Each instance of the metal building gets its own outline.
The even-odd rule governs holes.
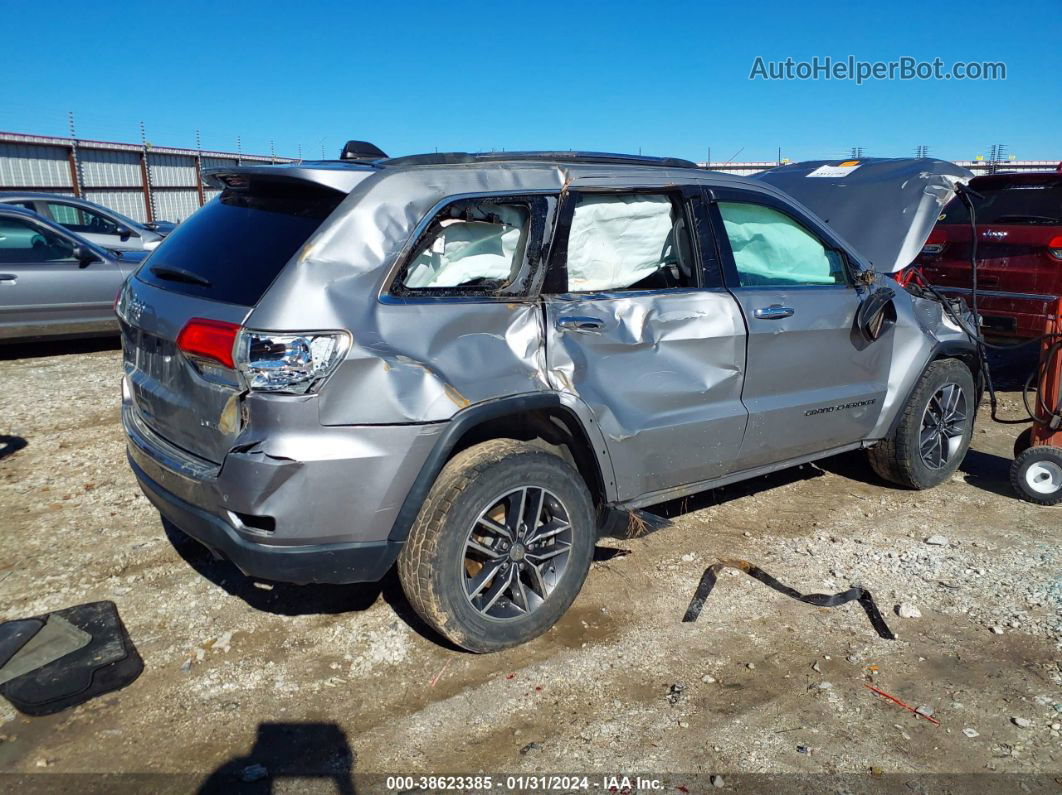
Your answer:
[[[79,196],[110,208],[141,222],[162,220],[180,222],[218,193],[203,184],[202,169],[244,163],[292,163],[290,158],[97,141],[0,132],[0,190],[36,191]]]

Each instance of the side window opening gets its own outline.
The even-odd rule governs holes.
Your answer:
[[[502,202],[495,199],[470,199],[456,201],[442,210],[422,233],[407,264],[394,283],[395,292],[401,295],[442,293],[447,294],[488,294],[504,291],[516,284],[525,260],[532,215],[530,205],[520,202]]]
[[[770,286],[826,286],[846,284],[845,264],[841,254],[824,246],[818,239],[788,215],[769,207],[751,202],[719,202],[718,206],[733,255],[740,287]]]
[[[7,218],[0,218],[0,263],[42,263],[74,260],[74,248],[69,242],[46,229],[38,227],[21,219]]]
[[[567,291],[574,292],[636,291],[696,287],[694,259],[687,222],[682,207],[665,194],[583,194],[577,196],[569,232],[567,248]]]

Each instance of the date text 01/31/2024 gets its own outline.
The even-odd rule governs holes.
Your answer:
[[[528,774],[503,776],[477,775],[387,776],[386,789],[397,791],[406,791],[416,789],[433,791],[440,790],[475,791],[551,791],[596,790],[619,793],[637,791],[662,790],[665,784],[659,779],[613,775],[606,775],[592,778],[584,775],[537,775]]]

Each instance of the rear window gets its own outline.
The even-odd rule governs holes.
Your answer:
[[[138,278],[162,289],[224,302],[250,306],[254,305],[288,262],[344,197],[341,193],[313,188],[276,187],[268,190],[261,187],[252,192],[228,190],[194,214],[167,237],[145,262],[138,273]]]
[[[1032,183],[1028,184],[1016,184],[999,188],[977,188],[984,198],[972,197],[977,224],[1026,225],[1043,225],[1062,224],[1062,183]],[[969,212],[960,199],[955,198],[946,207],[939,220],[946,224],[969,224]]]

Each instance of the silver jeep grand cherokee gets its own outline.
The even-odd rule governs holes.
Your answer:
[[[883,275],[912,261],[963,170],[938,160],[889,160],[786,166],[752,180],[708,171],[682,160],[571,153],[436,155],[233,168],[210,177],[223,192],[174,231],[125,285],[118,304],[124,347],[123,414],[130,463],[144,492],[166,519],[253,577],[277,581],[340,583],[379,580],[393,564],[416,611],[446,638],[472,651],[493,651],[533,639],[557,621],[578,594],[604,517],[856,448],[868,448],[876,472],[906,487],[927,488],[950,477],[966,453],[979,394],[976,350],[953,320],[955,309],[909,293]]]

